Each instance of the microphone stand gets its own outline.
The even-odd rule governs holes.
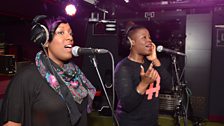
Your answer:
[[[175,122],[176,126],[180,126],[181,116],[183,116],[184,120],[184,126],[187,126],[187,108],[189,107],[186,107],[186,110],[183,102],[184,93],[183,95],[183,90],[186,90],[187,92],[185,84],[181,84],[180,78],[178,72],[176,60],[176,55],[172,55],[171,53],[173,67],[174,67],[175,76],[176,76],[177,85],[175,85],[174,90],[174,95],[178,96],[175,98],[177,98],[175,110],[174,114]],[[187,103],[188,105],[188,102]]]
[[[112,106],[107,93],[104,85],[99,71],[98,68],[95,55],[91,56],[90,57],[92,62],[95,68],[100,81],[102,87],[106,98],[108,103],[111,110],[113,119],[115,120],[116,126],[119,126],[119,124],[114,111],[114,105]],[[110,53],[109,51],[110,55],[113,55]],[[113,66],[115,65],[113,64],[112,64]]]

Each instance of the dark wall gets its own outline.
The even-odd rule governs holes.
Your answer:
[[[187,17],[186,32],[187,37],[186,38],[186,64],[185,77],[188,85],[192,93],[191,99],[191,103],[193,110],[194,117],[195,116],[206,118],[208,117],[209,92],[210,80],[211,55],[211,51],[212,29],[212,15],[209,11],[208,13],[193,14],[189,14]]]
[[[224,57],[223,59],[224,50],[224,7],[216,7],[214,11],[213,22],[214,22],[212,26],[213,30],[212,47],[212,51],[211,70],[211,75],[210,92],[209,96],[210,94],[209,101],[210,99],[209,110],[209,119],[215,121],[220,120],[224,121],[224,103],[222,99],[223,99],[224,93],[223,88],[224,90],[224,83],[223,85],[224,79],[223,75],[224,67]]]
[[[0,24],[0,33],[4,36],[2,41],[6,44],[6,54],[11,53],[15,53],[16,57],[17,57],[17,61],[24,60],[28,60],[33,58],[34,57],[33,54],[34,53],[36,48],[34,44],[30,41],[30,31],[31,25],[30,27],[30,22],[31,21],[18,18],[6,17],[0,17],[2,18],[6,18]],[[14,52],[9,52],[10,48],[16,48],[13,50],[17,50]]]
[[[224,89],[223,85],[223,81],[222,73],[224,69],[223,65],[224,61],[222,57],[223,51],[224,51],[223,46],[224,39],[223,27],[224,22],[223,21],[223,7],[217,6],[212,9],[208,12],[204,13],[192,14],[187,15],[186,36],[187,34],[186,41],[186,49],[185,51],[187,55],[186,64],[185,76],[189,86],[192,92],[191,101],[194,116],[202,117],[207,118],[212,121],[224,121],[224,110],[223,108],[224,104],[223,100],[221,100],[224,95],[223,89]]]

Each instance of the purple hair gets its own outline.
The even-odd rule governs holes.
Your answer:
[[[54,34],[56,30],[61,23],[68,23],[68,21],[63,17],[58,17],[56,18],[47,18],[43,21],[46,23],[46,26],[49,32],[49,41],[52,41],[53,37]]]

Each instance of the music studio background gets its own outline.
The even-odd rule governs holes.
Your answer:
[[[109,50],[114,56],[115,65],[119,60],[127,55],[128,50],[122,47],[122,38],[125,33],[125,26],[128,21],[132,21],[145,26],[150,30],[154,42],[158,45],[162,45],[167,48],[185,53],[187,57],[176,56],[179,75],[184,70],[182,81],[192,91],[191,102],[191,106],[193,110],[194,116],[204,118],[213,121],[224,122],[224,103],[222,99],[224,86],[223,84],[224,80],[223,76],[224,66],[223,68],[224,61],[223,57],[224,51],[224,0],[166,0],[165,2],[161,0],[143,0],[140,2],[133,0],[127,3],[116,0],[106,1],[108,0],[73,0],[77,2],[77,14],[72,17],[68,17],[74,29],[76,45],[83,47],[101,48]],[[10,0],[6,1],[2,1],[0,5],[0,96],[2,99],[7,84],[15,72],[19,71],[24,66],[32,61],[38,49],[29,39],[30,33],[30,26],[32,18],[37,14],[64,15],[65,17],[63,8],[59,9],[63,3],[70,0],[43,0],[35,1],[25,0],[17,1]],[[173,83],[161,90],[164,95],[162,103],[167,104],[171,102],[169,108],[161,106],[161,112],[173,111],[174,107],[172,104],[175,97],[172,92],[176,83],[171,56],[167,53],[158,53],[159,58],[161,58],[162,62],[170,72],[173,78]],[[94,67],[90,61],[88,56],[80,56],[73,59],[82,69],[91,82],[96,86],[98,90],[102,91],[102,89]],[[98,65],[104,84],[110,87],[112,83],[111,66],[111,58],[104,54],[96,56]],[[97,97],[94,106],[98,109],[107,104],[102,92],[101,96]],[[115,30],[107,30],[108,25],[115,25]],[[106,88],[111,99],[112,96],[112,88]],[[109,115],[105,111],[104,115]]]

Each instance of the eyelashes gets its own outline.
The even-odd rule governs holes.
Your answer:
[[[65,31],[58,31],[54,34],[60,35],[64,35],[65,33]],[[68,32],[69,35],[73,36],[73,32]]]

